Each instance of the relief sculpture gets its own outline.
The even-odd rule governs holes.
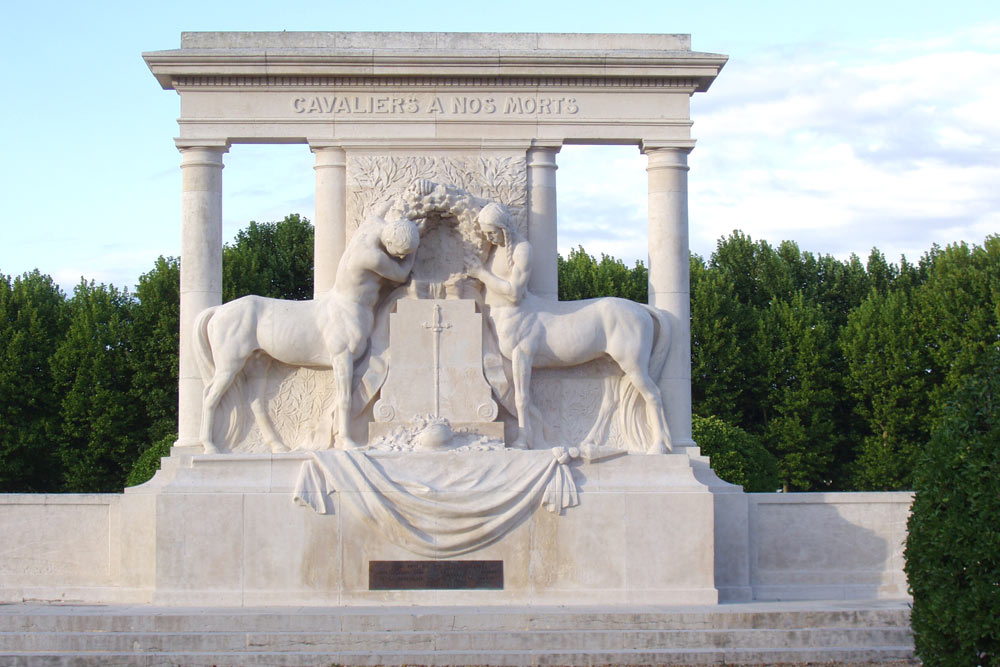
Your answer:
[[[539,297],[528,290],[532,250],[508,206],[451,185],[416,178],[376,208],[352,236],[330,292],[314,300],[298,302],[250,296],[200,313],[194,330],[199,363],[205,382],[201,439],[207,454],[236,449],[228,434],[221,437],[216,428],[220,399],[235,385],[248,395],[229,399],[248,406],[261,438],[270,450],[380,448],[401,452],[432,437],[438,448],[469,446],[535,449],[582,446],[585,452],[613,449],[641,453],[670,452],[670,433],[655,378],[661,373],[671,341],[665,314],[652,307],[612,297],[564,303]],[[282,412],[308,409],[312,441],[287,441],[278,425],[292,421]],[[546,376],[536,384],[543,395],[533,396],[532,369],[587,369],[581,378]],[[583,405],[592,425],[581,438],[579,406]],[[287,378],[275,390],[269,378],[277,369]],[[286,380],[298,368],[307,389]],[[574,429],[558,427],[571,419]],[[551,391],[561,383],[567,391]],[[470,437],[450,439],[461,432]]]
[[[374,308],[383,283],[403,283],[410,273],[419,243],[418,229],[412,221],[405,218],[389,222],[374,215],[355,234],[338,268],[335,284],[328,293],[314,300],[295,301],[249,296],[203,311],[195,321],[196,356],[206,385],[200,437],[206,453],[219,453],[214,438],[215,408],[252,355],[296,366],[332,369],[335,383],[335,398],[329,446],[333,446],[335,434],[340,448],[357,448],[348,428],[354,361],[366,350],[374,321]],[[250,405],[258,425],[274,452],[288,449],[272,426],[260,390],[251,392]]]

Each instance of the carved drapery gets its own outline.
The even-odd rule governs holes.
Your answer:
[[[509,532],[541,506],[554,513],[579,504],[578,492],[571,472],[566,464],[571,456],[562,447],[543,451],[482,453],[475,457],[443,453],[411,453],[404,457],[378,457],[359,452],[334,450],[312,453],[313,459],[303,464],[294,492],[294,500],[322,514],[333,513],[332,495],[336,492],[341,500],[341,511],[346,509],[392,542],[418,555],[437,558],[461,555],[490,544]]]

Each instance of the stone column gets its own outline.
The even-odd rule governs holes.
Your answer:
[[[532,246],[532,272],[528,288],[538,296],[555,300],[558,296],[557,255],[557,215],[556,164],[555,157],[561,147],[536,147],[529,149],[527,153],[528,210],[528,239]]]
[[[222,284],[222,184],[223,154],[228,151],[228,146],[180,146],[182,175],[182,225],[180,299],[180,360],[178,397],[179,419],[179,438],[175,446],[200,446],[199,436],[203,383],[193,352],[192,328],[196,317],[203,309],[221,304]]]
[[[310,146],[315,155],[316,188],[315,192],[314,247],[314,295],[319,296],[333,287],[339,262],[345,248],[346,202],[346,154],[342,148],[335,146]]]
[[[687,202],[687,156],[692,147],[653,147],[643,144],[643,152],[647,155],[649,239],[649,304],[668,312],[672,331],[672,341],[665,367],[659,381],[675,451],[694,445],[691,434],[691,388],[688,207]]]

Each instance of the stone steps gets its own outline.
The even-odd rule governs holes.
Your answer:
[[[749,664],[823,662],[871,662],[907,659],[913,656],[908,610],[904,603],[825,603],[727,605],[698,608],[628,609],[532,608],[506,609],[444,608],[326,609],[304,608],[270,609],[190,609],[139,607],[74,607],[31,605],[0,605],[0,664],[7,665],[376,665],[454,665]]]

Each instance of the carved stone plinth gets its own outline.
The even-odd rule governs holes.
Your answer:
[[[493,540],[462,555],[433,560],[503,561],[503,590],[371,590],[369,579],[370,562],[427,560],[402,545],[395,531],[358,513],[373,500],[370,490],[346,486],[341,478],[325,496],[329,504],[326,515],[292,501],[303,471],[317,460],[310,453],[172,456],[151,482],[128,490],[122,501],[122,529],[132,537],[122,561],[133,600],[164,604],[200,605],[349,604],[714,604],[719,597],[715,585],[716,542],[714,509],[719,490],[699,479],[687,455],[625,455],[598,462],[555,458],[547,452],[503,449],[485,452],[367,453],[353,455],[361,467],[378,467],[388,476],[418,476],[407,460],[421,461],[431,470],[452,471],[457,484],[471,485],[479,470],[505,475],[548,458],[565,471],[563,482],[539,472],[539,480],[558,489],[539,494],[537,507],[504,526]],[[534,483],[517,490],[518,476],[496,488],[527,498],[538,491]],[[577,502],[554,502],[566,497],[571,484],[577,491]],[[492,529],[489,521],[476,529]]]

